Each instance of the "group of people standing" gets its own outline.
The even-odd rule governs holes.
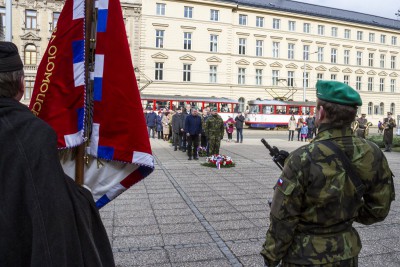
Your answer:
[[[243,143],[243,126],[245,118],[243,113],[238,113],[234,120],[231,115],[225,122],[217,112],[217,108],[205,107],[203,111],[199,112],[197,108],[188,104],[186,107],[181,107],[175,111],[158,111],[158,115],[152,110],[144,110],[145,118],[148,129],[149,138],[154,138],[157,131],[157,137],[166,141],[172,140],[172,145],[175,151],[187,152],[188,156],[188,160],[198,160],[198,155],[197,150],[199,146],[206,148],[207,155],[219,154],[220,144],[224,136],[225,130],[228,136],[227,142],[231,142],[233,133],[236,128],[237,138],[236,143]]]
[[[290,120],[289,118],[288,128],[289,132],[288,141],[293,141],[294,137],[294,132],[297,131],[297,137],[298,141],[307,141],[311,140],[316,133],[315,121],[315,117],[310,114],[309,114],[307,118],[305,120],[301,115],[297,121],[294,115],[291,115]]]

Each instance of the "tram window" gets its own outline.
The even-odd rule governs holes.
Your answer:
[[[240,112],[239,109],[239,104],[233,104],[233,107],[234,113],[239,113]]]
[[[160,110],[164,108],[167,108],[168,104],[169,105],[168,101],[156,101],[156,110]]]
[[[276,114],[286,114],[286,108],[288,107],[284,106],[276,106]]]
[[[202,113],[202,102],[197,102],[193,103],[192,107],[196,107],[200,113],[201,111]]]
[[[211,111],[212,109],[213,108],[217,108],[217,103],[209,103],[208,105],[210,109]]]
[[[273,107],[268,105],[264,105],[263,108],[263,112],[261,113],[265,114],[269,114],[273,113]]]
[[[290,108],[289,106],[289,114],[298,115],[300,110],[299,111],[299,107],[295,107],[291,106]]]
[[[309,115],[310,113],[310,107],[304,107],[303,110],[304,110],[303,114],[305,115]]]
[[[255,106],[250,106],[250,111],[249,112],[250,114],[254,114],[259,113],[260,109],[259,111],[259,106],[257,105],[253,105]]]
[[[229,108],[228,104],[221,104],[221,112],[230,112],[230,108]]]

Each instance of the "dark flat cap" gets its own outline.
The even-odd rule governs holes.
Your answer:
[[[0,72],[10,72],[20,70],[24,69],[23,68],[23,64],[15,44],[11,42],[0,42]]]
[[[360,96],[358,92],[348,85],[344,83],[336,81],[329,81],[319,80],[316,85],[317,93],[317,98],[325,101],[349,106],[362,106],[362,101]]]

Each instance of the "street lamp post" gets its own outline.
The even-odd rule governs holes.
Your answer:
[[[5,4],[6,4],[6,25],[5,40],[11,42],[12,40],[12,0],[7,0]]]
[[[303,69],[303,100],[305,103],[306,99],[306,57],[304,57],[303,62],[304,60]],[[317,53],[320,51],[316,51],[308,54],[308,58],[313,54]]]

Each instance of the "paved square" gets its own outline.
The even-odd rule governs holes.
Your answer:
[[[185,153],[173,150],[169,143],[156,139],[150,139],[156,162],[156,169],[150,176],[124,193],[100,211],[112,244],[117,267],[145,266],[170,267],[186,267],[263,266],[263,260],[259,254],[269,223],[269,208],[266,200],[272,197],[272,189],[281,171],[272,161],[268,152],[259,140],[263,138],[280,149],[291,151],[306,143],[297,141],[287,142],[287,131],[249,130],[245,129],[244,134],[244,144],[222,142],[220,153],[230,155],[236,163],[236,167],[225,169],[208,168],[200,165],[204,158],[197,161],[188,161]],[[371,226],[355,225],[360,234],[363,246],[359,261],[359,267],[400,266],[400,203],[396,200],[392,205],[390,213],[385,221]],[[397,199],[400,197],[400,153],[385,154],[395,175],[395,184]]]

